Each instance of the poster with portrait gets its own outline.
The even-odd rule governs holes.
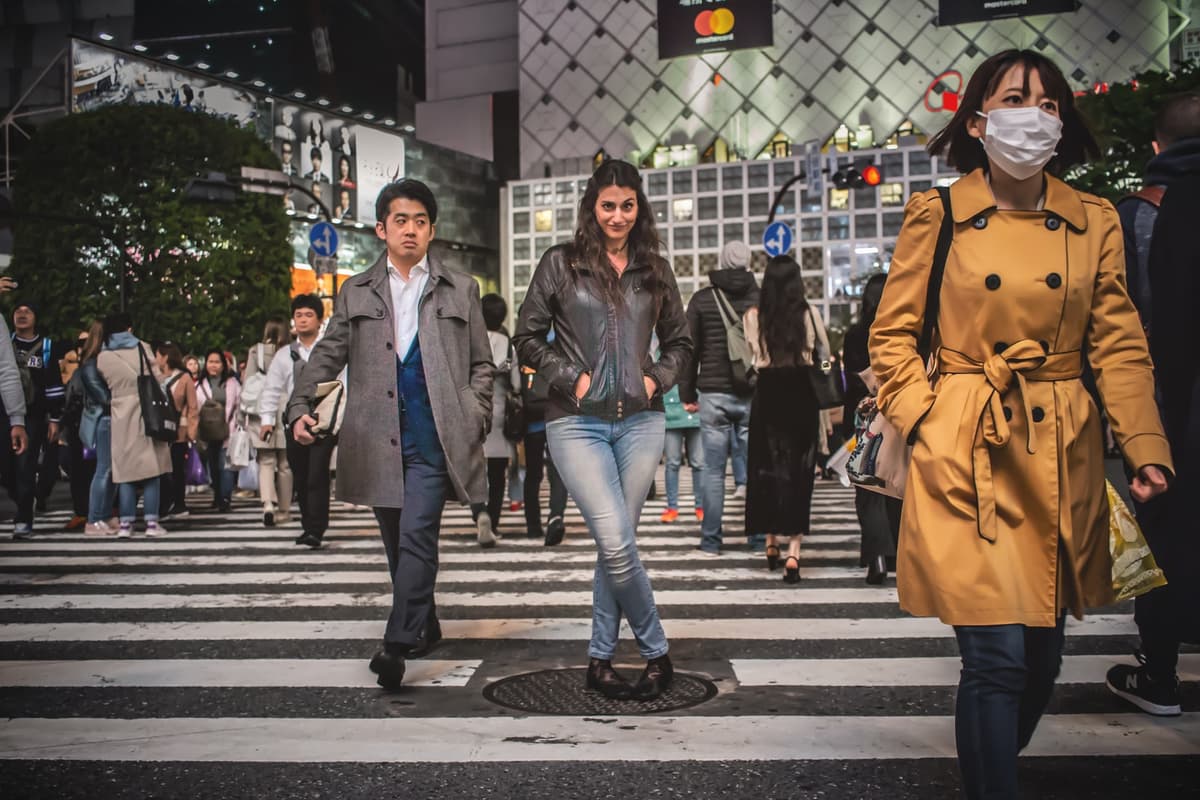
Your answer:
[[[347,121],[312,110],[284,103],[276,103],[272,144],[281,161],[283,171],[297,180],[321,199],[335,219],[353,220],[357,218],[357,184],[356,131],[359,126]],[[293,193],[289,196],[297,212],[320,213],[316,202],[300,193]]]
[[[356,139],[358,149],[357,174],[358,200],[358,218],[365,222],[373,222],[375,218],[375,201],[382,189],[389,183],[405,176],[405,149],[403,137],[366,126],[357,126]]]
[[[231,120],[243,127],[256,126],[264,107],[257,96],[246,90],[222,83],[205,75],[188,73],[86,42],[73,40],[71,50],[72,72],[72,112],[84,112],[108,105],[155,103],[166,104]]]

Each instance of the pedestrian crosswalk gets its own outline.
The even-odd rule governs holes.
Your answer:
[[[742,532],[743,500],[727,497],[723,555],[715,559],[696,552],[699,527],[687,509],[676,523],[661,524],[662,501],[646,503],[639,541],[678,669],[713,680],[719,691],[711,701],[668,715],[619,714],[608,718],[525,715],[487,703],[482,688],[512,674],[583,665],[589,636],[593,548],[579,513],[569,508],[565,542],[551,549],[524,535],[522,512],[502,514],[500,547],[482,551],[468,510],[452,506],[444,517],[437,601],[446,640],[427,659],[410,662],[404,691],[388,695],[376,687],[366,662],[378,644],[390,601],[384,556],[370,511],[338,507],[323,550],[295,547],[296,527],[263,528],[257,506],[240,502],[229,515],[199,514],[166,523],[172,532],[160,539],[113,539],[49,533],[26,542],[0,542],[0,776],[61,762],[124,764],[163,762],[194,764],[193,776],[242,762],[441,764],[599,762],[852,762],[870,766],[882,786],[897,760],[925,763],[953,786],[953,695],[959,668],[952,632],[936,620],[910,618],[899,610],[893,580],[878,588],[864,584],[852,492],[819,480],[813,503],[813,532],[804,541],[800,585],[788,586],[749,547]],[[1134,712],[1102,687],[1107,667],[1128,660],[1137,636],[1128,603],[1067,624],[1068,642],[1059,691],[1027,755],[1077,762],[1157,757],[1154,785],[1168,798],[1177,776],[1200,764],[1200,714],[1162,720]],[[616,664],[631,673],[641,665],[626,629]],[[1179,662],[1183,681],[1200,681],[1200,654],[1190,651]],[[40,531],[66,520],[60,513],[39,519]],[[164,795],[187,796],[186,780]],[[690,498],[690,476],[683,475],[681,497]],[[1190,688],[1184,710],[1197,711]]]

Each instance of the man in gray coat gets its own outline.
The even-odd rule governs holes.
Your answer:
[[[369,664],[383,688],[398,688],[404,676],[406,658],[424,654],[441,636],[432,599],[437,570],[438,536],[443,508],[452,491],[461,502],[479,506],[486,502],[487,486],[482,444],[490,427],[493,365],[476,281],[468,275],[449,270],[427,254],[437,216],[437,202],[427,185],[406,179],[386,185],[376,202],[376,232],[387,248],[372,268],[344,282],[324,337],[316,344],[296,383],[287,414],[297,443],[311,443],[316,387],[348,368],[347,405],[339,438],[338,497],[346,502],[373,506],[387,553],[393,586],[393,601],[382,648]]]

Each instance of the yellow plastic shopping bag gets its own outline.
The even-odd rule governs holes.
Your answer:
[[[1106,488],[1109,505],[1109,540],[1112,559],[1112,578],[1114,591],[1118,600],[1124,600],[1136,597],[1153,589],[1166,585],[1167,581],[1162,571],[1158,566],[1139,526],[1129,509],[1111,483],[1106,480]]]

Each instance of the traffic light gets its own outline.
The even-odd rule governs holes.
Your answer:
[[[860,169],[853,167],[838,170],[832,177],[834,186],[839,189],[858,189],[866,187],[875,187],[881,184],[883,179],[882,171],[877,165],[869,164]]]

